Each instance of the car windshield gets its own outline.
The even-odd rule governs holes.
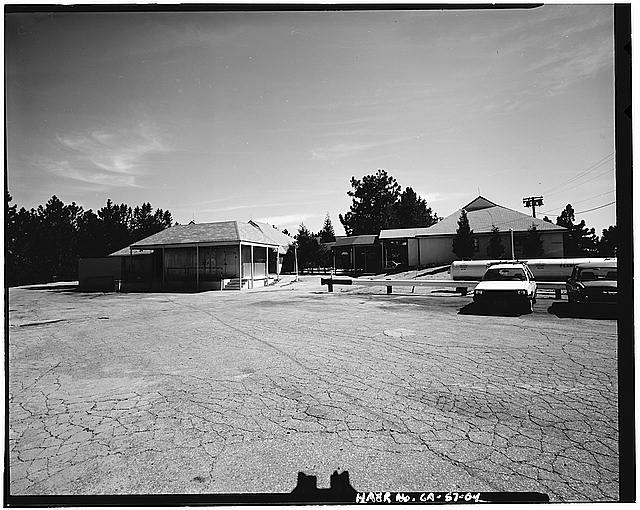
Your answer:
[[[487,270],[483,278],[483,281],[522,281],[526,280],[526,276],[522,268],[496,268]]]
[[[617,280],[617,269],[613,268],[599,268],[584,268],[580,270],[578,276],[578,280],[583,282],[587,281],[604,280]]]

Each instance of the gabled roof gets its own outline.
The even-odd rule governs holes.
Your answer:
[[[399,229],[390,229],[381,231],[379,239],[397,239],[421,237],[435,235],[455,235],[458,227],[458,222],[462,209],[466,210],[471,230],[477,234],[490,233],[494,225],[504,232],[512,228],[514,232],[527,231],[533,223],[539,231],[561,231],[566,229],[559,226],[511,209],[498,205],[483,197],[479,196],[465,206],[430,227]]]
[[[336,241],[332,245],[332,247],[352,246],[359,245],[357,246],[366,245],[373,245],[376,243],[378,236],[376,235],[360,235],[358,236],[336,236]]]
[[[144,248],[151,249],[165,246],[186,245],[201,245],[246,242],[284,248],[293,242],[292,238],[281,233],[278,237],[271,230],[278,232],[273,229],[269,230],[255,222],[249,223],[234,220],[209,223],[181,225],[175,225],[131,245],[134,248]]]
[[[511,229],[515,232],[527,231],[534,224],[538,231],[564,231],[562,227],[505,207],[497,205],[490,206],[485,204],[477,209],[477,200],[467,204],[472,206],[472,210],[467,210],[467,216],[471,230],[476,234],[490,233],[493,226],[498,227],[500,231],[505,232]],[[439,222],[421,232],[417,236],[446,235],[455,235],[462,210],[461,208]]]

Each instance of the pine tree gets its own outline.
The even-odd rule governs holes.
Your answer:
[[[335,242],[335,231],[330,218],[329,214],[327,213],[324,221],[323,226],[319,233],[321,243]]]
[[[436,223],[439,219],[437,215],[427,205],[426,200],[417,195],[411,187],[407,187],[400,195],[399,200],[396,204],[396,210],[397,224],[393,227],[399,228],[428,227]]]
[[[604,257],[616,257],[618,250],[618,228],[616,224],[607,228],[603,229],[602,234],[598,243],[598,255]]]
[[[367,175],[360,179],[351,178],[351,185],[353,189],[347,192],[348,196],[352,197],[352,204],[349,211],[344,216],[340,214],[339,218],[348,236],[367,234],[377,234],[383,229],[392,227],[397,224],[396,211],[396,204],[400,195],[400,187],[395,179],[380,168],[375,175]]]
[[[544,253],[542,241],[540,233],[537,228],[533,223],[529,228],[525,239],[523,245],[523,252],[524,256],[529,257],[541,257]]]
[[[473,257],[474,251],[474,241],[473,232],[470,228],[466,210],[462,209],[458,224],[458,228],[453,240],[453,252],[459,257],[463,259],[469,259]]]
[[[569,230],[565,235],[565,256],[571,257],[574,256],[594,256],[597,252],[598,246],[598,239],[594,228],[587,228],[584,220],[577,224],[574,223],[575,219],[575,213],[571,204],[568,204],[556,220],[556,224]]]
[[[491,235],[489,239],[489,244],[487,250],[488,257],[494,259],[498,259],[503,256],[505,252],[505,248],[502,242],[500,231],[498,227],[493,224],[491,230]]]
[[[319,244],[316,238],[303,223],[301,223],[296,234],[298,263],[301,270],[310,268],[317,264],[319,253]]]

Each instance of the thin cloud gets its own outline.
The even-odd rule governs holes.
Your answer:
[[[138,187],[135,181],[135,176],[124,174],[118,174],[96,171],[85,169],[80,170],[68,161],[61,161],[48,166],[48,170],[56,176],[81,182],[90,184],[97,188],[110,187]]]
[[[420,196],[426,200],[428,204],[440,202],[453,200],[457,200],[468,196],[469,194],[465,192],[435,192],[427,193],[423,194],[416,191]]]
[[[103,128],[95,129],[87,134],[71,133],[56,136],[59,157],[55,159],[32,158],[33,163],[46,172],[58,177],[90,185],[96,190],[118,187],[140,187],[137,178],[147,172],[143,163],[148,156],[169,151],[149,124],[140,124],[133,128]]]
[[[296,201],[294,202],[285,202],[263,203],[255,203],[244,205],[239,205],[227,206],[218,208],[200,209],[197,211],[201,213],[221,212],[225,212],[248,209],[256,209],[270,207],[283,207],[296,205],[305,205],[319,202],[315,201]]]
[[[323,160],[342,159],[366,151],[379,147],[401,143],[420,139],[421,135],[414,135],[392,138],[378,140],[369,142],[353,143],[339,143],[317,148],[311,150],[311,158],[315,160]]]
[[[480,113],[499,113],[508,114],[520,111],[536,103],[542,96],[551,97],[562,93],[567,89],[577,83],[593,77],[597,73],[613,65],[613,52],[610,40],[604,40],[595,48],[584,48],[580,46],[561,52],[551,53],[533,63],[523,70],[523,75],[528,77],[528,87],[522,87],[514,83],[506,83],[501,87],[494,90],[493,97],[489,100],[481,98],[475,101]]]
[[[102,129],[92,131],[89,135],[79,134],[60,136],[56,137],[58,141],[74,160],[80,163],[79,168],[83,167],[87,163],[104,171],[121,174],[136,175],[140,173],[139,165],[144,157],[150,154],[163,152],[167,150],[156,135],[152,133],[149,126],[142,124],[134,129],[108,130]]]
[[[256,218],[256,222],[257,221],[278,225],[298,225],[309,219],[322,217],[321,215],[305,213],[297,213],[295,214],[291,214],[285,215],[264,217]]]

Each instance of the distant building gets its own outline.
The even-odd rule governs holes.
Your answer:
[[[176,225],[135,243],[124,249],[99,259],[81,259],[79,265],[80,287],[88,289],[101,288],[112,290],[117,287],[123,290],[223,290],[249,288],[266,285],[271,281],[279,279],[283,256],[294,239],[280,232],[268,224],[252,220],[248,222],[232,221],[198,224]]]
[[[515,258],[523,258],[523,244],[528,234],[528,229],[534,224],[542,240],[543,258],[560,258],[564,257],[563,236],[567,229],[511,209],[498,205],[479,195],[470,203],[430,227],[418,228],[381,230],[379,238],[381,243],[382,263],[385,269],[399,264],[411,267],[445,265],[460,258],[453,252],[453,243],[462,209],[466,210],[469,223],[475,239],[475,251],[472,259],[487,259],[492,227],[499,227],[501,240],[505,250],[503,258],[511,258],[511,241],[510,228],[513,232]]]

